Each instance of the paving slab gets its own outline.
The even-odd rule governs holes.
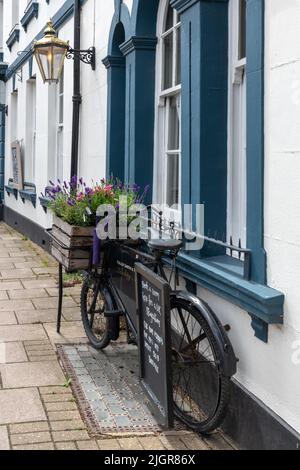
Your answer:
[[[66,321],[71,322],[77,321],[81,321],[81,312],[79,306],[78,308],[74,308],[64,308],[63,311],[63,316]]]
[[[26,299],[46,298],[49,296],[48,295],[45,289],[41,288],[37,288],[33,289],[23,289],[23,291],[19,290],[9,290],[8,292],[9,298],[13,300]]]
[[[0,426],[0,451],[5,451],[10,449],[9,439],[7,429],[5,426]]]
[[[35,278],[36,276],[31,269],[12,269],[10,270],[1,270],[0,272],[2,280],[3,279],[22,279]]]
[[[5,343],[4,345],[5,349],[4,364],[15,363],[20,363],[27,362],[27,357],[23,344],[19,342],[12,342],[10,343]]]
[[[0,280],[0,291],[13,290],[22,290],[24,289],[23,286],[20,281],[4,281]]]
[[[36,309],[40,310],[47,309],[57,309],[58,305],[58,299],[53,297],[49,298],[39,299],[33,299],[32,301]],[[76,307],[77,305],[71,297],[64,297],[63,300],[63,307]]]
[[[30,310],[34,308],[32,302],[29,300],[1,300],[0,303],[0,312],[3,311],[15,311],[20,310],[18,311]]]
[[[13,450],[20,451],[48,451],[55,450],[54,448],[54,444],[51,442],[47,442],[49,443],[32,444],[26,445],[19,445],[13,446]]]
[[[60,343],[64,343],[69,341],[76,342],[73,340],[80,339],[86,343],[87,339],[82,324],[82,322],[63,322],[61,328],[61,335],[57,334],[56,329],[56,323],[50,323],[44,325],[46,332],[52,342],[57,344]]]
[[[6,291],[0,291],[0,300],[9,300],[8,296]]]
[[[40,340],[47,339],[46,333],[41,325],[12,325],[8,326],[0,326],[0,341],[7,342],[12,342],[30,340]]]
[[[25,289],[38,288],[48,288],[56,287],[57,285],[57,283],[54,278],[44,278],[46,279],[27,280],[29,281],[23,280],[22,283],[25,288]]]
[[[57,310],[53,309],[45,310],[35,310],[31,309],[33,310],[23,311],[16,311],[15,313],[17,318],[20,325],[28,324],[47,323],[52,323],[56,321],[57,315]],[[0,320],[1,322],[1,318],[0,316]]]
[[[56,266],[52,266],[54,267],[43,267],[33,268],[33,272],[37,275],[54,274],[54,275],[57,274],[57,270],[58,271]]]
[[[3,263],[0,258],[0,270],[10,270],[15,268],[15,265],[8,260],[6,262],[6,259]]]
[[[0,390],[0,425],[6,424],[31,422],[40,421],[46,421],[46,417],[38,391],[36,388],[25,388],[27,389],[9,390]]]
[[[11,311],[11,312],[0,311],[0,325],[12,325],[17,324],[17,320],[15,315],[14,312]]]
[[[31,362],[15,364],[6,364],[0,366],[0,371],[2,378],[3,389],[21,388],[36,386],[63,385],[65,381],[64,375],[58,362],[50,361],[52,362]]]

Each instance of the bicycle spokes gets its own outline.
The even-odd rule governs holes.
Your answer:
[[[179,304],[172,309],[171,315],[172,354],[173,376],[173,400],[176,409],[189,418],[191,422],[204,422],[210,419],[214,416],[219,405],[220,390],[219,369],[219,362],[207,333],[197,317],[197,316]]]

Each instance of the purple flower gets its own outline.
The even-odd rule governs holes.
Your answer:
[[[141,188],[140,187],[139,185],[135,184],[134,184],[132,188],[133,191],[137,193],[139,192]]]
[[[82,176],[79,180],[79,182],[82,186],[83,184],[83,180]]]
[[[65,189],[68,189],[68,184],[65,180],[64,182],[64,185]]]
[[[50,179],[49,184],[54,187],[55,185]]]
[[[75,206],[75,201],[71,199],[68,200],[68,205],[71,207]]]
[[[71,179],[70,185],[72,189],[76,189],[77,187],[78,181],[77,176],[73,176]]]
[[[94,192],[91,188],[87,187],[85,189],[85,193],[87,196],[91,196],[95,193]]]
[[[150,185],[146,185],[145,190],[144,189],[145,193],[148,193],[150,191],[151,187]]]

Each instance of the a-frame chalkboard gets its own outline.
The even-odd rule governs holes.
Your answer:
[[[168,283],[149,269],[140,263],[135,263],[136,277],[136,290],[139,342],[140,366],[140,374],[141,380],[147,394],[151,401],[154,414],[159,425],[165,428],[172,428],[174,424],[172,394],[171,337],[170,310],[170,287]]]

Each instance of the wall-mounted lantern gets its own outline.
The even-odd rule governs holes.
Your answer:
[[[87,50],[79,50],[73,49],[69,46],[69,42],[59,39],[53,25],[51,19],[47,24],[44,34],[44,37],[40,40],[34,42],[33,47],[34,54],[41,74],[43,79],[44,83],[58,83],[61,75],[65,59],[65,58],[70,59],[78,58],[85,63],[91,65],[92,69],[95,70],[95,48],[93,47]]]

